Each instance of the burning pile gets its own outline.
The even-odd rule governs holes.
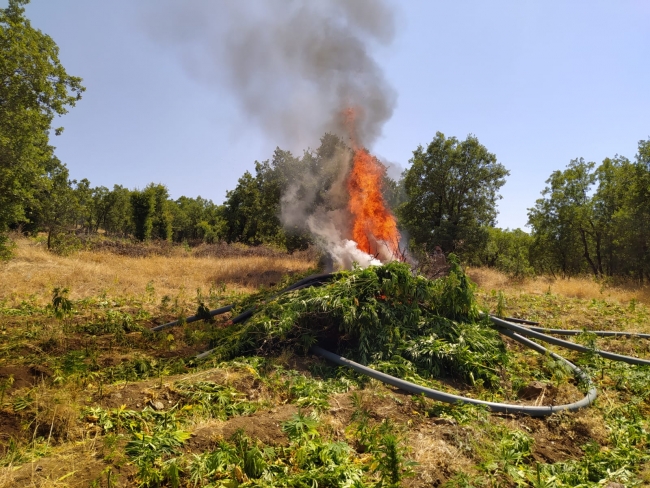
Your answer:
[[[386,206],[382,193],[383,179],[385,169],[381,163],[364,148],[360,147],[356,133],[356,111],[349,108],[346,112],[346,120],[353,148],[353,164],[347,183],[350,197],[348,207],[352,216],[352,237],[361,251],[376,257],[382,257],[381,261],[390,261],[399,257],[399,241],[400,237],[395,218]]]
[[[286,228],[307,230],[321,249],[330,256],[336,269],[351,269],[353,264],[365,267],[403,259],[396,219],[386,204],[382,192],[386,167],[361,144],[357,135],[357,127],[363,124],[361,109],[348,109],[342,112],[342,128],[349,136],[349,143],[345,144],[340,137],[330,134],[321,139],[321,148],[327,146],[324,156],[319,150],[317,163],[312,171],[290,173],[285,176],[291,183],[282,196],[281,205],[281,217]],[[308,162],[304,167],[310,167]]]
[[[307,231],[331,257],[338,269],[350,269],[355,261],[362,267],[396,260],[399,256],[399,235],[394,218],[383,201],[381,190],[384,167],[367,151],[382,133],[383,126],[392,116],[398,98],[373,53],[377,47],[389,45],[397,32],[392,3],[383,0],[327,1],[329,2],[270,0],[253,4],[246,2],[197,2],[191,7],[168,5],[145,18],[155,20],[147,31],[153,38],[167,46],[176,45],[189,75],[211,87],[219,85],[227,90],[239,108],[242,121],[260,128],[269,141],[296,152],[315,142],[322,134],[349,135],[351,151],[339,151],[331,165],[341,168],[335,177],[329,173],[320,186],[312,183],[322,175],[314,174],[304,177],[312,181],[295,182],[302,175],[288,174],[287,180],[295,183],[283,193],[282,220],[288,230]],[[322,194],[328,192],[329,199],[321,206]]]

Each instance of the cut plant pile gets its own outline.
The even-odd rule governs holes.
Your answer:
[[[532,405],[564,404],[582,397],[585,389],[561,364],[501,337],[479,313],[483,310],[539,320],[550,327],[650,331],[648,309],[642,304],[579,299],[547,294],[506,293],[476,288],[452,258],[449,276],[433,281],[412,274],[407,266],[397,263],[339,273],[322,286],[277,294],[298,275],[251,295],[234,294],[227,286],[216,286],[191,298],[185,291],[159,297],[151,284],[132,295],[104,293],[72,299],[76,292],[54,287],[48,297],[37,294],[0,298],[0,486],[286,486],[377,487],[400,486],[517,486],[554,487],[641,486],[648,483],[650,369],[609,362],[595,355],[557,351],[589,373],[601,394],[589,409],[542,418],[493,414],[476,406],[443,404],[391,388],[310,355],[309,348],[315,344],[392,375],[436,389],[485,400]],[[591,346],[647,357],[648,342],[625,339],[598,340],[586,332],[575,340]],[[232,314],[152,332],[154,325],[234,302]],[[255,306],[251,319],[233,324],[231,318]],[[196,353],[215,349],[205,360],[195,360]]]
[[[438,377],[443,373],[466,380],[480,378],[490,383],[497,383],[496,368],[506,360],[505,349],[496,332],[490,328],[487,321],[479,321],[479,309],[473,295],[473,287],[456,262],[448,277],[434,281],[413,275],[407,265],[395,262],[382,266],[336,274],[330,283],[280,295],[261,305],[251,319],[243,324],[234,324],[223,328],[215,339],[216,345],[215,354],[222,358],[254,353],[266,355],[292,345],[304,353],[315,343],[328,345],[365,364],[389,362],[400,356],[401,365],[427,377]],[[239,310],[264,299],[264,295],[258,295],[238,306]]]

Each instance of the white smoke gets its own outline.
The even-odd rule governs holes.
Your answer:
[[[312,215],[307,219],[307,224],[318,245],[327,251],[331,257],[335,268],[340,269],[351,269],[354,262],[363,268],[373,265],[382,265],[381,261],[357,248],[357,243],[352,240],[343,238],[332,220],[328,221],[317,217],[316,215]]]

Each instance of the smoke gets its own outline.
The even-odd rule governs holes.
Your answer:
[[[309,159],[316,161],[315,170],[298,172],[292,175],[284,175],[293,178],[291,183],[281,197],[281,219],[285,228],[293,229],[308,230],[318,246],[328,252],[336,268],[350,269],[354,261],[364,267],[373,264],[381,264],[377,260],[358,249],[349,232],[350,215],[347,206],[349,196],[346,191],[346,181],[352,162],[352,155],[349,149],[332,135],[327,135],[321,139],[321,146],[316,154],[306,153],[303,159],[303,164]]]
[[[358,122],[357,133],[362,144],[370,146],[381,133],[383,125],[392,115],[396,101],[396,95],[370,51],[373,46],[390,44],[396,31],[393,11],[384,0],[296,0],[232,1],[195,0],[187,2],[162,0],[143,12],[144,27],[151,38],[176,50],[189,74],[196,79],[213,86],[218,83],[225,86],[238,103],[245,117],[259,125],[266,135],[275,142],[303,148],[313,143],[324,133],[346,134],[340,111],[350,106],[358,108],[364,116]]]
[[[347,185],[353,157],[352,151],[335,136],[328,134],[321,139],[321,146],[316,153],[306,152],[302,160],[302,166],[314,168],[310,171],[292,171],[289,165],[289,171],[279,166],[285,179],[291,181],[281,198],[281,219],[286,229],[308,230],[318,246],[328,252],[336,268],[350,269],[354,261],[363,267],[395,259],[395,255],[386,242],[374,241],[373,256],[359,249],[353,237],[350,223],[352,218],[349,207],[349,190]]]
[[[174,0],[160,0],[153,11],[144,12],[144,25],[151,38],[177,51],[184,66],[192,77],[211,86],[217,84],[225,86],[239,106],[244,117],[258,125],[269,139],[294,149],[308,147],[326,133],[335,134],[347,142],[350,121],[345,118],[345,110],[352,107],[357,115],[354,124],[354,144],[371,146],[380,135],[384,124],[392,115],[396,102],[396,93],[388,83],[371,52],[377,46],[390,44],[395,34],[394,13],[385,0],[294,0],[234,1],[194,0],[182,3]],[[292,183],[283,194],[281,201],[281,218],[286,228],[309,230],[320,247],[327,250],[338,267],[349,268],[353,261],[363,266],[380,263],[375,258],[359,250],[349,234],[351,216],[347,208],[348,198],[346,180],[353,159],[348,147],[337,142],[324,154],[317,154],[318,163],[313,171],[300,171],[289,178]]]

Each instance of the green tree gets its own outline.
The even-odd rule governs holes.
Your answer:
[[[44,230],[47,234],[47,249],[52,249],[56,238],[62,233],[74,232],[80,207],[73,185],[73,182],[69,180],[69,173],[67,168],[54,159],[49,170],[49,178],[45,179],[46,184],[39,192],[38,203],[34,208],[31,218],[39,230]]]
[[[554,273],[558,271],[565,275],[579,274],[588,271],[597,277],[614,276],[637,279],[641,284],[650,277],[650,141],[640,141],[638,153],[634,162],[622,156],[607,158],[596,168],[594,163],[587,163],[582,159],[573,159],[564,171],[555,171],[547,181],[547,186],[533,208],[529,209],[529,223],[532,227],[534,240],[531,250],[532,263],[537,270]]]
[[[281,221],[281,208],[283,196],[287,195],[289,188],[293,186],[293,197],[303,199],[309,194],[314,200],[323,201],[317,173],[321,169],[318,156],[308,151],[300,158],[293,156],[291,152],[276,148],[272,160],[260,163],[256,162],[256,180],[260,195],[260,207],[259,222],[257,226],[261,242],[283,246],[290,252],[299,249],[305,249],[311,242],[309,235],[303,228],[286,224]],[[305,204],[313,208],[317,203]]]
[[[542,255],[546,247],[554,258],[551,266],[559,270],[564,276],[581,273],[586,263],[595,275],[599,275],[599,269],[594,258],[594,238],[599,238],[598,230],[595,225],[593,213],[593,203],[589,195],[595,182],[594,163],[587,163],[580,158],[571,161],[564,171],[554,171],[546,182],[549,186],[542,191],[542,198],[537,200],[535,206],[529,210],[529,221],[535,241],[533,248]]]
[[[625,157],[617,156],[613,158],[606,158],[596,170],[597,189],[593,196],[593,211],[594,217],[602,231],[601,242],[601,252],[604,274],[611,276],[628,274],[634,261],[633,253],[630,245],[633,241],[633,235],[635,228],[633,224],[633,216],[629,204],[629,190],[635,187],[635,171],[634,164]]]
[[[173,216],[171,208],[173,204],[169,198],[169,193],[167,187],[162,184],[157,184],[151,183],[145,189],[145,193],[152,195],[153,201],[153,212],[151,216],[152,220],[152,238],[171,241],[173,233]]]
[[[347,171],[351,155],[350,149],[335,135],[327,133],[321,139],[320,145],[315,151],[307,150],[301,158],[294,156],[291,152],[276,148],[271,160],[255,163],[255,177],[248,171],[240,178],[235,189],[228,192],[222,213],[225,224],[225,239],[230,242],[241,242],[254,245],[265,243],[283,246],[289,251],[306,248],[311,242],[310,234],[305,230],[304,218],[298,222],[290,223],[281,219],[283,198],[300,203],[299,214],[310,215],[317,207],[326,211],[345,206],[341,193],[330,191]]]
[[[109,198],[110,194],[110,190],[102,185],[91,189],[91,195],[89,205],[89,210],[90,232],[97,233],[100,227],[106,230],[107,224],[107,217],[110,210],[110,202]]]
[[[87,234],[92,233],[95,226],[95,217],[93,209],[93,191],[89,179],[84,178],[79,181],[72,181],[75,185],[75,193],[78,205],[78,214],[76,218],[76,225]]]
[[[630,226],[633,230],[628,242],[631,259],[631,264],[634,269],[634,273],[639,282],[650,281],[650,139],[643,141],[639,141],[637,154],[634,165],[634,176],[631,184],[626,193],[626,205],[629,216]]]
[[[151,240],[153,227],[153,217],[155,205],[155,196],[150,192],[143,191],[135,189],[130,195],[130,205],[132,212],[132,219],[134,231],[134,237],[141,241]]]
[[[219,240],[223,237],[225,222],[222,216],[223,208],[216,205],[210,200],[203,199],[202,197],[192,198],[183,196],[176,200],[172,208],[173,217],[174,241],[179,242],[187,240],[197,241],[198,240],[211,243]]]
[[[133,221],[133,210],[131,202],[131,190],[120,185],[115,185],[105,198],[105,217],[103,222],[104,228],[109,235],[118,235],[122,237],[126,237],[130,234],[135,233]]]
[[[25,16],[24,6],[29,0],[9,0],[8,7],[0,10],[0,232],[5,232],[10,224],[27,220],[25,210],[41,191],[47,187],[47,170],[53,158],[53,148],[49,143],[49,134],[54,116],[66,114],[68,107],[75,105],[84,90],[80,78],[68,75],[58,58],[58,47],[50,37],[33,27]],[[60,134],[63,128],[56,128],[55,133]]]
[[[490,267],[494,267],[516,278],[521,278],[533,274],[533,268],[530,262],[530,252],[534,237],[520,229],[508,230],[510,229],[488,228],[489,239],[482,254],[482,264]]]
[[[386,203],[391,210],[395,211],[401,205],[407,201],[407,197],[404,185],[404,178],[396,181],[387,175],[384,175],[383,180],[383,196]]]
[[[173,203],[169,199],[169,194],[167,189],[164,185],[151,183],[143,191],[135,190],[131,193],[130,198],[135,237],[142,241],[153,239],[172,240],[173,228],[173,212],[172,207]]]
[[[471,259],[483,250],[488,238],[487,228],[493,225],[497,214],[496,203],[501,197],[498,193],[509,173],[503,165],[497,162],[496,156],[489,152],[472,134],[463,141],[458,141],[455,137],[447,138],[439,131],[426,149],[420,146],[414,151],[410,167],[404,172],[404,189],[408,200],[399,207],[400,225],[407,230],[414,244],[430,252],[438,245],[446,251],[461,253],[465,259]]]
[[[227,192],[224,207],[224,216],[226,223],[226,240],[229,242],[240,242],[248,244],[260,244],[262,241],[258,233],[259,221],[259,216],[261,213],[261,195],[256,180],[250,172],[246,171],[243,176],[239,178],[238,183],[235,189]]]

